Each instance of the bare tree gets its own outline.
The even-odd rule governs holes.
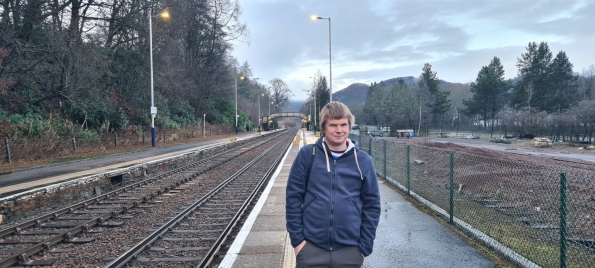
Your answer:
[[[275,106],[281,107],[285,107],[288,103],[289,99],[289,97],[293,95],[287,84],[282,80],[278,78],[274,78],[269,81],[269,88],[271,96],[271,100]]]
[[[579,86],[582,97],[581,99],[587,100],[591,100],[595,99],[593,95],[595,94],[595,65],[591,65],[587,68],[583,68],[579,82]]]

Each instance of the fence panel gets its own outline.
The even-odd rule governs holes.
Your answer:
[[[374,162],[378,173],[386,176],[404,186],[410,185],[412,191],[447,212],[451,213],[451,189],[453,193],[452,210],[454,218],[487,235],[495,241],[491,246],[503,252],[513,251],[527,259],[527,265],[533,263],[543,267],[595,267],[595,170],[582,169],[562,165],[558,166],[537,164],[466,153],[431,147],[410,144],[394,139],[374,139],[370,137],[353,135],[352,139],[360,141],[360,148],[367,152],[372,144]],[[561,174],[565,175],[566,181],[565,188],[561,186]],[[453,161],[453,179],[451,184],[451,153]],[[384,169],[384,161],[386,161],[386,175]]]

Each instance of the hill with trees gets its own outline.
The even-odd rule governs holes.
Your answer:
[[[207,124],[232,127],[236,124],[236,100],[239,130],[251,129],[258,121],[258,108],[267,109],[268,101],[283,108],[287,103],[290,93],[285,82],[276,78],[262,84],[254,78],[249,63],[240,63],[231,56],[234,42],[247,42],[249,35],[247,25],[239,20],[243,10],[237,1],[227,0],[217,1],[207,4],[198,0],[181,1],[173,0],[123,1],[19,1],[4,5],[0,19],[0,134],[4,137],[63,137],[96,138],[107,133],[130,132],[147,133],[151,127],[151,106],[156,108],[155,127],[166,131],[201,125],[205,116]]]

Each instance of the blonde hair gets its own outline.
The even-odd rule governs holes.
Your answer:
[[[348,119],[350,129],[353,124],[354,124],[355,118],[348,107],[342,103],[337,101],[332,102],[328,103],[324,106],[320,112],[320,125],[323,132],[324,132],[326,122],[330,119],[344,119],[344,118]]]

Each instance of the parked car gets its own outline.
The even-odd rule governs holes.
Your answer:
[[[370,126],[372,127],[368,127],[368,134],[374,137],[378,136],[383,137],[384,133],[384,132],[382,127]]]

